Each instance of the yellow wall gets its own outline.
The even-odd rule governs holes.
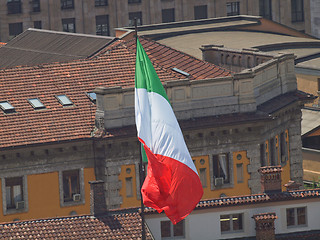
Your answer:
[[[137,207],[141,204],[137,197],[137,187],[136,176],[135,165],[133,164],[129,165],[122,165],[121,168],[121,172],[119,176],[119,180],[121,181],[122,185],[121,189],[120,190],[120,196],[122,196],[123,201],[121,205],[121,208],[133,207]],[[124,180],[128,177],[132,177],[132,189],[133,193],[132,197],[127,197],[126,194],[126,180]],[[127,171],[127,169],[130,169],[130,171]]]
[[[60,204],[59,183],[58,172],[54,172],[41,174],[28,175],[27,177],[28,197],[29,211],[24,213],[10,214],[3,217],[2,194],[0,204],[1,211],[0,222],[9,221],[16,219],[24,220],[29,219],[46,218],[60,216],[69,216],[71,211],[76,211],[77,214],[90,214],[90,186],[88,182],[95,180],[94,168],[84,168],[85,204],[78,205],[74,206],[65,207],[61,207]],[[0,183],[0,189],[2,193],[2,191]]]

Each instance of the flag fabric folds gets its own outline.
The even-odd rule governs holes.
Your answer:
[[[163,86],[151,62],[138,39],[137,40],[135,79],[135,112],[136,124],[139,141],[143,144],[148,160],[148,165],[147,176],[143,184],[141,191],[145,206],[151,207],[160,212],[164,211],[170,220],[175,224],[183,219],[190,214],[200,200],[203,194],[202,186],[195,166],[192,160],[186,145],[179,125],[173,111]]]

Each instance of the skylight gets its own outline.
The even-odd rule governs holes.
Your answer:
[[[73,105],[73,102],[65,95],[57,95],[56,97],[63,106],[68,106]]]
[[[2,101],[1,103],[0,101],[0,106],[2,110],[6,113],[11,113],[15,112],[15,108],[7,101]]]
[[[96,93],[92,92],[87,92],[87,95],[90,100],[95,103],[96,101]]]
[[[183,75],[188,77],[189,75],[190,77],[190,74],[179,69],[174,67],[173,69],[172,67],[172,70],[177,72]]]
[[[34,109],[42,109],[46,107],[42,104],[42,103],[38,98],[31,98],[33,99],[28,99],[29,103],[31,104]]]

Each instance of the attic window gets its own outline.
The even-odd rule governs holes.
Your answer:
[[[38,98],[31,98],[33,99],[28,99],[29,103],[31,104],[34,109],[42,109],[46,107],[42,104],[42,103]]]
[[[0,106],[2,110],[6,113],[13,113],[15,112],[15,108],[7,101],[2,101],[4,102],[0,102]]]
[[[183,75],[188,77],[189,75],[190,77],[190,74],[181,70],[177,68],[172,68],[172,70],[177,72]]]
[[[87,92],[87,95],[90,100],[94,103],[96,103],[96,93],[92,92]]]
[[[56,97],[63,106],[69,106],[73,105],[73,102],[65,95],[57,95]]]

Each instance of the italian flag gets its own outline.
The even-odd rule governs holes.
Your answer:
[[[191,158],[183,137],[182,133],[162,84],[153,67],[151,62],[138,39],[137,40],[135,80],[135,115],[138,138],[143,145],[148,159],[148,165],[147,176],[141,189],[144,205],[156,209],[160,214],[163,210],[174,225],[190,214],[202,197],[203,191],[199,176]]]

